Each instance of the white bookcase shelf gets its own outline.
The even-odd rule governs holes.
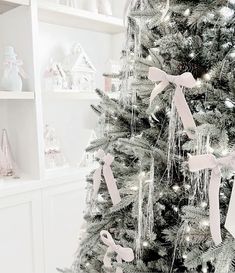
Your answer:
[[[51,100],[58,99],[81,100],[97,100],[98,98],[97,94],[94,92],[87,92],[77,91],[63,90],[61,91],[57,91],[49,92],[51,91],[45,92],[47,91],[43,92],[43,97]]]
[[[69,100],[98,100],[100,99],[98,95],[93,91],[94,92],[87,92],[66,90],[62,90],[60,91],[52,91],[54,92],[47,91],[43,92],[43,97],[46,99],[52,100],[56,99]],[[107,93],[110,98],[114,99],[118,99],[120,95],[120,92],[116,92],[110,93],[112,92],[108,93]]]
[[[1,0],[0,3],[10,4],[8,5],[12,4],[13,6],[13,4],[20,5],[29,5],[29,0]]]
[[[17,7],[17,6],[28,5],[29,5],[29,1],[27,0],[0,0],[0,14],[4,13],[8,11]]]
[[[0,91],[0,100],[33,100],[34,98],[34,92],[16,92],[4,91]]]
[[[122,19],[111,16],[104,16],[106,15],[92,13],[84,10],[67,7],[63,5],[55,4],[47,2],[39,3],[39,20],[49,23],[65,26],[74,27],[82,29],[85,29],[93,31],[103,32],[113,34],[122,33],[124,30],[124,24]]]

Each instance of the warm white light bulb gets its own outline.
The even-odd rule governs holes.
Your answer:
[[[91,266],[90,265],[90,263],[88,262],[84,265],[87,267]]]
[[[229,108],[231,109],[234,108],[235,104],[235,103],[233,103],[227,98],[225,101],[225,105]]]
[[[203,77],[206,81],[210,81],[211,79],[211,75],[208,73],[206,73]]]
[[[190,237],[188,236],[186,236],[185,239],[188,243],[190,241]]]
[[[187,254],[183,254],[182,258],[183,256],[183,259],[187,259]]]
[[[210,225],[209,220],[205,219],[204,218],[201,222],[201,225],[207,227],[205,226],[209,226]]]
[[[202,270],[203,273],[207,273],[208,271],[207,272],[207,267],[203,267]]]
[[[143,179],[145,177],[146,173],[145,172],[141,172],[139,175],[140,179]]]
[[[144,247],[147,247],[149,245],[147,241],[144,241],[143,244]]]
[[[195,53],[193,52],[192,51],[189,55],[190,58],[194,58],[195,57]]]
[[[184,16],[188,17],[190,14],[190,9],[186,9],[184,12]]]
[[[175,192],[178,192],[180,189],[181,188],[177,185],[175,185],[172,187]]]
[[[201,205],[202,208],[206,208],[208,204],[206,203],[208,202],[203,201],[201,204]]]

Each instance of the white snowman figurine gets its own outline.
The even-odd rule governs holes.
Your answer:
[[[20,74],[22,74],[21,69],[20,71],[20,66],[22,66],[23,62],[19,60],[17,60],[16,56],[17,56],[14,51],[14,47],[9,46],[5,48],[4,59],[4,66],[3,73],[0,84],[1,85],[1,89],[5,91],[22,91],[22,79]]]

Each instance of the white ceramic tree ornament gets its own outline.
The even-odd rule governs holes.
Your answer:
[[[1,85],[1,89],[5,91],[22,91],[22,78],[20,77],[25,77],[25,73],[21,67],[24,63],[20,60],[17,60],[16,56],[17,56],[14,51],[14,47],[9,46],[5,48],[4,59],[4,67],[0,85]]]
[[[111,17],[112,13],[112,9],[111,5],[110,0],[98,0],[98,7],[99,13],[106,15],[110,15]]]

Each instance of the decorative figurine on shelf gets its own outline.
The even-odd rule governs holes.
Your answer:
[[[13,177],[18,178],[16,169],[16,165],[13,159],[7,133],[6,129],[3,129],[2,132],[2,136],[0,157],[0,175],[6,177],[15,176]]]
[[[106,73],[104,73],[105,85],[105,92],[116,92],[120,91],[121,86],[120,75],[120,63],[117,61],[112,60],[108,60],[107,64],[106,65]]]
[[[68,82],[68,87],[73,90],[80,91],[84,91],[89,92],[94,90],[94,86],[96,69],[95,68],[91,62],[87,55],[83,49],[80,44],[76,43],[72,48],[71,53],[67,56],[66,56],[64,61],[63,64],[63,68],[66,74]]]
[[[46,124],[44,133],[45,149],[45,164],[47,169],[59,168],[64,167],[68,167],[68,163],[66,161],[65,157],[62,153],[59,140],[58,139],[56,135],[55,129],[51,127],[48,124],[47,126]]]
[[[70,7],[77,8],[78,6],[78,0],[59,0],[59,4],[65,5]]]
[[[110,0],[98,0],[98,9],[99,13],[106,15],[107,15],[111,16],[112,14],[112,9],[111,5]]]
[[[26,75],[24,71],[21,66],[23,65],[23,61],[19,60],[17,60],[16,56],[17,56],[14,51],[14,47],[9,46],[5,48],[4,59],[4,67],[0,85],[1,85],[1,89],[7,91],[22,91],[22,78],[20,77],[26,78]]]
[[[54,62],[51,59],[49,67],[46,70],[44,74],[45,84],[45,90],[48,91],[57,91],[69,88],[66,80],[66,75],[60,63]]]
[[[92,165],[95,161],[95,153],[93,152],[87,152],[85,151],[83,155],[82,159],[79,165],[79,167],[88,167]],[[87,132],[91,135],[90,136],[87,143],[87,147],[94,141],[97,139],[97,136],[95,131],[93,130]]]
[[[99,13],[98,12],[97,0],[85,0],[84,3],[84,9],[91,12],[95,13]]]

